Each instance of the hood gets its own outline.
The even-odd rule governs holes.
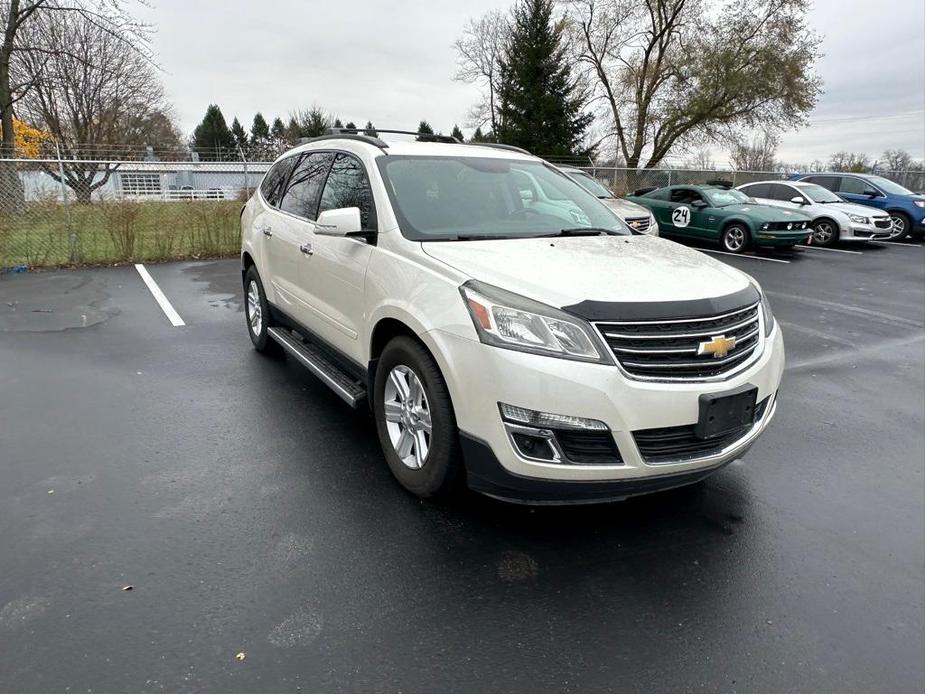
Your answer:
[[[472,278],[556,307],[570,306],[584,302],[672,302],[720,297],[747,289],[751,283],[745,274],[696,250],[664,239],[642,235],[433,242],[422,243],[423,252]]]
[[[844,213],[867,217],[882,218],[889,217],[887,212],[868,206],[845,202],[832,203],[820,204],[816,207],[823,209],[833,208]]]
[[[809,221],[810,217],[803,213],[784,209],[772,206],[755,203],[745,203],[725,206],[720,209],[728,213],[740,213],[745,214],[756,220],[763,222],[798,222]]]
[[[630,201],[614,197],[612,198],[600,198],[601,202],[617,214],[620,218],[624,220],[635,217],[649,217],[650,213],[649,209]]]

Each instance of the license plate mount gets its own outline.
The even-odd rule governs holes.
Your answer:
[[[719,437],[754,424],[758,390],[754,385],[746,384],[734,390],[716,394],[704,394],[699,397],[699,418],[695,428],[695,436],[699,439],[710,439]]]

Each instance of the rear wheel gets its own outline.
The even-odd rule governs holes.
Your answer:
[[[248,268],[244,278],[244,302],[245,316],[249,335],[252,342],[257,351],[266,354],[278,355],[282,353],[282,347],[268,335],[268,329],[274,325],[262,282],[256,267],[253,265]]]
[[[893,227],[890,234],[890,240],[901,240],[909,238],[911,234],[911,220],[905,213],[899,212],[889,212]]]
[[[457,488],[463,478],[463,468],[455,418],[447,386],[434,359],[421,344],[409,337],[401,336],[390,341],[383,351],[377,367],[373,397],[373,407],[380,444],[391,471],[401,485],[415,495],[424,498],[446,494]]]
[[[724,250],[730,253],[738,254],[743,252],[747,249],[750,239],[748,229],[740,224],[732,224],[723,230],[720,241]]]
[[[812,244],[823,247],[831,247],[837,243],[839,236],[839,232],[837,227],[833,221],[826,219],[820,219],[813,223]]]

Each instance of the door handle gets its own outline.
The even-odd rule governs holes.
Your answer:
[[[268,238],[272,237],[272,231],[271,227],[267,226],[264,226],[261,231],[264,236]]]
[[[309,256],[313,255],[313,249],[311,243],[305,243],[300,246],[300,251],[304,254]]]

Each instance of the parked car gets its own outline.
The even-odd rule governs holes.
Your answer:
[[[760,205],[740,191],[720,186],[702,185],[677,185],[638,192],[629,199],[646,207],[654,213],[662,234],[712,240],[718,240],[723,249],[730,253],[742,253],[752,245],[790,247],[807,239],[811,232],[809,217],[799,212]]]
[[[892,220],[886,212],[847,202],[831,191],[816,184],[804,181],[763,181],[740,185],[738,189],[761,204],[799,211],[811,217],[812,243],[821,246],[833,246],[839,241],[866,241],[891,238],[892,230]]]
[[[658,238],[633,234],[597,198],[549,164],[520,150],[496,145],[462,145],[436,135],[429,141],[395,142],[359,134],[318,137],[278,158],[242,212],[242,268],[247,329],[257,351],[285,350],[351,406],[370,405],[384,456],[398,483],[421,498],[445,493],[464,483],[474,490],[502,499],[546,503],[570,503],[619,499],[699,481],[745,453],[774,416],[784,363],[784,342],[765,295],[751,277],[698,251]],[[536,181],[560,205],[535,207],[536,201],[512,194],[526,178]]]
[[[595,177],[580,168],[568,166],[559,166],[558,168],[599,199],[612,210],[636,233],[659,236],[659,229],[655,217],[649,210],[640,205],[618,197]]]
[[[925,195],[914,193],[894,182],[877,175],[844,173],[821,173],[802,176],[799,180],[818,184],[837,194],[846,201],[884,210],[889,214],[892,220],[892,238],[897,240],[907,238],[914,235],[921,236],[925,233]]]

